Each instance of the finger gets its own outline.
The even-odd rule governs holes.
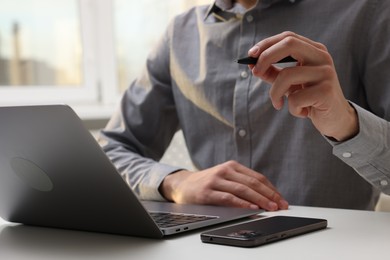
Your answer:
[[[245,183],[249,187],[250,187],[258,193],[261,194],[278,205],[279,209],[288,209],[289,204],[288,203],[274,185],[262,174],[244,166],[240,164],[236,167],[239,171],[237,175],[232,175],[239,177],[241,182]],[[253,179],[259,181],[259,183],[254,182]],[[273,207],[272,205],[267,209],[269,210]],[[247,176],[247,178],[242,178],[243,176]]]
[[[232,188],[229,188],[229,192],[233,192],[235,195],[257,204],[263,207],[265,207],[269,210],[274,210],[272,205],[263,206],[267,204],[265,203],[275,202],[280,209],[288,209],[288,203],[282,196],[279,192],[271,183],[265,176],[246,167],[241,165],[236,167],[242,169],[242,172],[231,172],[223,178],[230,181],[236,185]],[[256,193],[253,193],[245,189],[250,189]],[[268,201],[264,202],[263,199],[267,197]],[[261,195],[262,196],[259,198],[255,196]]]
[[[307,85],[311,85],[326,79],[329,74],[327,71],[330,69],[324,69],[324,66],[301,66],[299,67],[292,67],[283,69],[276,78],[269,92],[270,98],[273,105],[276,109],[281,109],[283,105],[284,96],[288,96],[292,93],[297,91],[300,88],[297,86]]]
[[[233,182],[242,184],[253,189],[257,193],[264,195],[263,193],[267,194],[268,197],[279,205],[279,208],[284,209],[288,209],[288,204],[277,190],[272,184],[264,175],[253,170],[234,161],[230,161],[220,165],[225,169],[219,172],[220,177],[226,180],[229,180]],[[213,182],[213,188],[215,188],[215,184],[218,182]]]
[[[279,60],[287,56],[291,56],[297,60],[300,66],[307,65],[319,65],[325,63],[330,63],[330,55],[326,52],[317,48],[312,45],[293,37],[283,39],[283,40],[271,46],[262,52],[259,57],[258,61],[252,71],[254,71],[255,75],[265,75],[272,65]]]
[[[329,86],[323,84],[314,85],[296,92],[292,93],[289,97],[289,112],[293,115],[299,117],[305,117],[310,116],[310,111],[314,108],[318,111],[326,111],[328,106],[328,101],[332,96],[324,94],[329,91]]]
[[[281,200],[281,196],[279,192],[274,188],[267,185],[255,178],[246,175],[239,172],[235,173],[228,176],[225,178],[232,183],[237,184],[231,189],[237,196],[241,193],[247,192],[247,189],[251,189],[249,190],[255,192],[258,194],[260,194],[265,197],[273,201],[277,202]],[[251,196],[249,195],[255,195],[252,193],[250,194],[245,194],[247,199]]]
[[[333,62],[330,55],[327,51],[326,47],[323,44],[315,42],[302,36],[289,32],[285,33],[268,38],[258,43],[255,47],[250,50],[250,53],[257,53],[257,55],[251,55],[259,58],[255,67],[251,67],[253,74],[269,82],[273,83],[271,75],[275,75],[277,69],[273,68],[273,64],[279,60],[287,56],[291,56],[297,60],[299,65],[318,65],[324,63],[332,64]]]
[[[233,203],[233,201],[229,203],[229,200],[234,200],[234,203],[238,202],[235,198],[245,201],[251,204],[259,206],[261,208],[271,211],[277,210],[279,205],[262,194],[255,191],[247,186],[237,182],[231,181],[221,181],[215,188],[219,191],[227,193],[222,197],[219,198],[223,204]],[[230,194],[234,196],[226,195]]]
[[[280,193],[271,185],[269,185],[265,184],[257,179],[251,177],[246,175],[239,172],[235,173],[237,174],[233,174],[225,179],[234,183],[237,183],[237,185],[242,185],[249,188],[262,195],[274,201],[278,201],[282,198],[281,197]]]
[[[233,167],[235,171],[239,173],[244,174],[253,178],[257,180],[262,183],[263,183],[269,187],[274,190],[277,190],[275,186],[262,174],[251,169],[241,164],[238,164],[238,163]],[[228,175],[231,176],[233,175]]]
[[[259,42],[253,47],[248,51],[248,55],[253,57],[257,57],[265,50],[284,39],[293,37],[298,39],[303,42],[304,42],[324,51],[326,51],[326,47],[322,44],[314,41],[310,39],[295,33],[293,32],[287,31],[282,33],[281,33],[267,38]]]
[[[209,194],[207,198],[206,204],[210,205],[214,205],[232,207],[246,208],[255,209],[255,210],[261,208],[256,204],[252,203],[246,200],[240,198],[228,192],[216,190],[212,190]]]

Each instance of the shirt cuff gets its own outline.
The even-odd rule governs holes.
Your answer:
[[[333,146],[333,154],[339,158],[348,165],[352,167],[360,175],[375,187],[386,194],[390,194],[390,163],[388,158],[390,158],[390,150],[388,149],[390,137],[389,135],[390,131],[389,122],[352,103],[357,112],[359,121],[359,132],[355,137],[343,142],[335,142],[329,139],[326,140]]]
[[[387,137],[387,126],[388,122],[355,104],[350,102],[357,112],[359,124],[359,133],[352,138],[343,142],[336,142],[329,139],[327,140],[333,147],[333,154],[338,157],[353,168],[358,168],[365,165],[382,154],[382,152],[385,148],[385,140]]]
[[[182,168],[168,165],[161,163],[156,163],[151,169],[147,176],[142,180],[142,184],[138,188],[139,199],[143,200],[166,201],[166,199],[159,193],[159,188],[166,176],[173,173],[184,169]]]

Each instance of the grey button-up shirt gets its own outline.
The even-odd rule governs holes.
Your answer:
[[[390,0],[329,0],[325,1],[305,0],[264,0],[248,11],[230,1],[217,1],[213,6],[200,6],[174,18],[164,36],[148,58],[142,75],[132,83],[124,94],[120,107],[101,134],[100,141],[103,148],[123,176],[142,199],[163,200],[157,189],[165,176],[180,169],[158,162],[176,131],[181,128],[192,160],[197,169],[204,169],[229,160],[235,160],[267,176],[289,202],[296,205],[335,207],[362,209],[373,209],[380,190],[390,193],[390,138],[389,134],[390,102]],[[249,49],[258,41],[287,30],[298,33],[326,45],[333,58],[344,94],[356,108],[359,117],[360,131],[358,135],[344,143],[334,143],[321,135],[313,126],[309,119],[299,119],[290,115],[287,108],[277,111],[273,108],[268,95],[269,85],[252,75],[248,67],[234,62],[238,57],[246,56]]]

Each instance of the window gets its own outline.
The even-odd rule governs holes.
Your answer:
[[[1,69],[4,73],[1,78],[1,85],[8,85],[17,87],[26,85],[37,86],[43,85],[70,86],[77,86],[82,82],[81,67],[81,44],[78,11],[78,9],[75,1],[64,1],[60,4],[49,0],[31,1],[9,0],[2,0],[1,4],[0,29],[2,41],[0,56],[2,61],[1,65]]]
[[[0,5],[0,99],[2,105],[13,104],[65,102],[85,102],[95,100],[97,96],[96,79],[94,67],[89,67],[87,58],[92,53],[87,39],[83,38],[81,27],[81,6],[77,0],[59,0],[55,1],[47,0],[1,0]]]
[[[28,104],[41,103],[66,103],[73,106],[84,105],[104,105],[116,103],[121,93],[139,73],[148,53],[164,31],[170,19],[175,15],[184,11],[194,5],[207,4],[212,0],[146,0],[140,1],[118,0],[2,0],[0,4],[0,105]]]

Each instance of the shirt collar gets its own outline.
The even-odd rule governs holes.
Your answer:
[[[233,6],[233,0],[216,0],[215,3],[215,4],[223,10],[227,10],[232,8]]]
[[[217,14],[219,14],[225,12],[230,9],[233,8],[234,4],[234,1],[232,0],[215,0],[215,2],[211,5],[210,6],[204,18],[206,20],[212,13]],[[267,7],[276,3],[283,1],[287,1],[291,3],[295,3],[297,1],[295,0],[261,0],[261,4],[263,7]]]

